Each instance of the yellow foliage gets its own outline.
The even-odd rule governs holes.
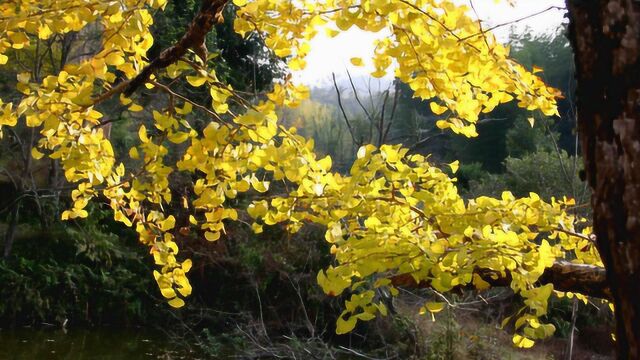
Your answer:
[[[558,259],[569,257],[578,262],[603,266],[596,249],[585,242],[585,235],[574,235],[576,219],[564,211],[570,200],[543,201],[535,194],[519,199],[506,191],[501,198],[480,197],[466,201],[458,194],[453,178],[420,155],[411,155],[401,145],[362,146],[348,175],[333,173],[330,157],[317,158],[311,141],[279,125],[275,111],[276,107],[295,107],[309,96],[309,90],[288,80],[275,85],[263,101],[241,102],[242,95],[220,81],[208,64],[180,61],[159,72],[145,85],[162,89],[163,80],[181,79],[195,87],[207,86],[211,98],[210,109],[183,99],[174,107],[152,113],[152,127],[138,126],[139,142],[127,153],[140,167],[126,170],[104,134],[99,94],[119,96],[123,108],[142,114],[143,106],[115,91],[117,78],[133,79],[148,63],[146,53],[154,42],[150,32],[152,10],[165,8],[166,0],[91,1],[87,0],[20,0],[0,4],[0,66],[9,62],[9,51],[23,51],[34,41],[96,25],[103,32],[99,52],[33,84],[28,73],[18,75],[17,91],[23,96],[16,104],[0,102],[0,128],[21,122],[40,131],[40,140],[31,155],[59,160],[67,180],[74,184],[72,208],[62,213],[62,219],[86,218],[88,202],[99,195],[107,199],[117,221],[134,228],[151,253],[159,270],[153,273],[161,293],[172,307],[181,307],[192,290],[186,275],[192,266],[190,259],[181,259],[175,237],[180,228],[174,216],[165,213],[165,206],[173,201],[169,174],[181,171],[194,179],[192,196],[183,207],[189,210],[189,225],[197,229],[207,241],[218,241],[225,232],[224,222],[238,220],[238,212],[228,200],[247,192],[268,193],[271,181],[287,181],[287,193],[255,201],[244,210],[255,220],[251,227],[257,234],[267,226],[285,222],[291,232],[310,222],[327,226],[326,237],[336,264],[318,273],[317,281],[326,293],[334,297],[346,291],[352,294],[336,324],[338,333],[350,332],[356,324],[387,313],[386,307],[374,297],[374,288],[386,288],[392,294],[398,294],[390,279],[396,275],[410,275],[417,281],[429,281],[440,292],[471,284],[481,291],[490,285],[473,271],[478,268],[511,273],[511,288],[524,298],[528,311],[518,319],[518,334],[512,339],[517,346],[530,347],[535,339],[551,335],[554,327],[538,322],[554,289],[537,284],[540,275]],[[431,100],[431,109],[436,115],[448,114],[436,126],[468,136],[477,136],[475,125],[480,115],[514,99],[524,108],[555,115],[557,91],[545,85],[540,78],[509,58],[509,50],[488,33],[481,34],[477,21],[468,16],[467,8],[451,0],[329,0],[323,1],[233,0],[239,8],[234,28],[241,36],[259,30],[269,47],[277,56],[289,56],[292,68],[303,68],[311,40],[324,25],[332,35],[354,26],[373,33],[387,28],[392,35],[379,41],[371,60],[375,76],[384,76],[396,62],[395,76],[410,86],[418,97]],[[200,134],[191,128],[186,116],[195,111],[212,119]],[[177,162],[168,152],[173,143],[184,149]],[[442,303],[426,303],[424,310],[432,314],[442,310]],[[364,60],[354,57],[352,64],[360,66]],[[238,115],[231,111],[245,107],[249,109]],[[448,164],[455,174],[459,162]]]

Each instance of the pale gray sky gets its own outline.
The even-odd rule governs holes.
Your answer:
[[[359,67],[352,66],[349,60],[353,57],[361,57],[366,61],[373,51],[375,39],[388,35],[387,30],[379,33],[368,33],[354,27],[334,38],[325,37],[323,30],[312,42],[312,49],[307,58],[308,63],[306,69],[295,74],[294,78],[308,86],[326,85],[330,83],[331,71],[336,72],[337,76],[341,77],[347,67],[354,77],[366,77],[372,70],[371,66]],[[487,27],[515,20],[541,11],[553,6],[564,7],[564,0],[518,0],[515,7],[511,7],[504,0],[497,4],[492,0],[474,0],[474,4],[479,16]],[[557,28],[564,20],[564,11],[555,9],[517,23],[516,27],[518,31],[524,31],[527,26],[536,32],[546,32]],[[502,40],[506,40],[511,26],[506,26],[495,31],[498,38]],[[461,0],[458,2],[469,4],[468,0]],[[390,80],[393,75],[389,75]]]

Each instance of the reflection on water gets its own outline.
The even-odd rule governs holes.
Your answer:
[[[192,359],[199,358],[194,354],[187,351],[178,352],[172,349],[165,336],[161,333],[138,329],[119,329],[115,328],[81,329],[64,331],[60,330],[37,330],[25,328],[21,329],[11,330],[0,329],[0,359],[23,360],[47,359],[58,360],[87,360],[154,359]]]

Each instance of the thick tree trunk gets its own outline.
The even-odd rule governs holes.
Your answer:
[[[578,84],[577,91],[578,129],[584,157],[586,176],[593,193],[594,229],[597,236],[597,244],[607,270],[607,279],[615,306],[617,353],[618,359],[640,359],[640,0],[567,0],[570,22],[570,39],[574,49]]]

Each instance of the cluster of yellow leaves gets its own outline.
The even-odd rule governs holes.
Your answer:
[[[0,98],[0,139],[2,139],[2,126],[15,126],[17,122],[17,118],[12,111],[13,105],[12,103],[5,104]]]
[[[331,36],[355,26],[365,31],[376,32],[386,29],[393,35],[379,40],[371,60],[375,68],[373,77],[384,77],[396,63],[394,75],[411,87],[417,97],[428,100],[432,98],[431,108],[434,113],[444,117],[436,124],[442,129],[447,128],[467,136],[477,136],[475,125],[481,114],[492,111],[497,105],[516,99],[522,108],[541,110],[546,115],[557,114],[555,98],[560,95],[558,91],[545,85],[540,78],[509,58],[509,49],[496,41],[492,34],[484,32],[476,20],[467,15],[469,8],[448,0],[365,0],[357,2],[348,0],[300,1],[291,2],[268,0],[242,1],[234,0],[235,5],[242,6],[235,24],[237,31],[242,34],[258,29],[265,35],[267,45],[279,56],[290,57],[289,65],[293,70],[304,68],[310,41],[323,26]],[[358,66],[362,64],[362,58],[353,58],[352,63]]]
[[[300,187],[284,197],[274,198],[269,202],[254,202],[255,216],[267,224],[281,219],[290,223],[310,221],[327,225],[326,239],[330,244],[338,264],[318,273],[318,281],[327,294],[335,296],[348,290],[352,295],[338,322],[338,333],[351,331],[358,320],[364,321],[372,319],[375,313],[387,313],[383,304],[374,300],[373,289],[384,288],[392,294],[398,294],[392,283],[393,277],[403,274],[412,276],[417,283],[426,282],[437,291],[446,292],[460,286],[474,286],[481,291],[490,285],[473,271],[486,268],[501,277],[510,276],[512,289],[523,297],[529,312],[519,318],[536,320],[546,314],[546,303],[553,290],[551,284],[540,288],[535,285],[545,269],[553,265],[555,260],[567,257],[569,251],[579,252],[574,246],[579,239],[566,234],[573,231],[574,218],[562,210],[572,202],[565,200],[546,203],[533,193],[528,197],[517,199],[506,191],[500,199],[482,197],[466,202],[458,195],[454,182],[448,175],[419,155],[406,156],[407,150],[400,147],[383,145],[379,150],[370,145],[361,148],[349,176],[339,176],[329,173],[320,179],[315,172],[312,181],[299,180]],[[531,326],[523,328],[525,339],[549,336],[553,325],[541,325],[544,330],[530,331]],[[432,313],[439,311],[439,305],[429,304],[425,308]],[[320,191],[315,191],[314,183],[321,184]]]
[[[144,177],[126,176],[124,166],[116,161],[111,143],[104,135],[101,121],[109,121],[95,106],[97,93],[109,90],[117,80],[116,73],[132,79],[147,63],[145,54],[154,42],[149,29],[153,21],[150,11],[164,7],[166,0],[119,0],[115,1],[53,0],[42,1],[20,0],[0,4],[0,65],[7,62],[9,49],[19,50],[29,48],[35,42],[48,39],[55,34],[83,31],[96,31],[87,26],[94,23],[102,33],[97,53],[78,63],[68,64],[58,74],[46,76],[41,81],[33,82],[28,73],[18,75],[18,89],[24,96],[16,106],[0,103],[1,112],[0,125],[13,126],[20,117],[28,127],[38,128],[42,136],[32,154],[36,158],[46,156],[60,161],[67,181],[78,185],[72,193],[73,207],[62,214],[63,219],[83,218],[88,215],[85,207],[92,198],[101,193],[110,200],[115,219],[132,227],[134,223],[142,242],[150,246],[157,264],[162,266],[162,274],[155,274],[163,295],[172,300],[171,305],[179,306],[184,302],[166,288],[168,283],[186,297],[191,291],[185,275],[190,266],[178,263],[175,257],[178,251],[171,232],[172,216],[166,217],[161,211],[148,211],[143,207],[144,201],[158,205],[171,199],[167,175],[171,171],[161,163],[167,148],[148,140],[142,127],[140,133],[141,147],[145,153]],[[129,106],[129,111],[141,111],[142,107],[123,97],[122,103]],[[173,134],[169,128],[162,136],[169,137]]]
[[[108,119],[96,106],[115,84],[117,73],[131,80],[147,63],[145,56],[153,41],[148,28],[152,23],[151,10],[164,7],[164,0],[93,1],[88,0],[42,1],[19,0],[0,5],[0,64],[7,61],[8,49],[22,50],[35,40],[71,31],[81,31],[91,23],[98,23],[103,35],[96,54],[33,83],[28,73],[18,75],[18,89],[24,96],[17,104],[0,102],[0,126],[14,126],[19,119],[40,131],[41,139],[31,155],[59,160],[68,181],[77,185],[72,194],[73,206],[62,214],[63,219],[87,217],[86,204],[100,193],[108,200],[116,220],[137,230],[141,242],[149,247],[159,270],[153,273],[163,296],[175,307],[181,307],[192,290],[186,275],[192,265],[190,259],[178,260],[177,233],[194,228],[208,241],[217,241],[225,232],[225,222],[238,220],[238,210],[245,210],[254,220],[252,227],[258,234],[266,226],[284,223],[292,233],[309,221],[323,225],[337,263],[318,274],[318,281],[326,293],[334,297],[347,291],[351,294],[338,321],[338,333],[350,332],[358,321],[367,321],[388,310],[373,296],[380,287],[397,294],[391,278],[405,274],[442,292],[467,284],[482,290],[490,285],[473,271],[477,268],[488,269],[502,276],[510,273],[512,289],[526,300],[516,324],[515,344],[525,347],[554,331],[552,325],[539,323],[553,288],[536,284],[541,274],[558,259],[571,258],[580,263],[602,265],[595,248],[584,244],[584,236],[573,236],[575,219],[563,211],[569,200],[545,202],[534,194],[519,200],[506,191],[499,199],[485,197],[464,201],[457,192],[454,179],[421,155],[410,155],[400,146],[362,146],[348,175],[332,172],[331,158],[316,158],[312,142],[277,124],[276,107],[294,107],[309,95],[307,89],[285,80],[257,104],[242,99],[230,86],[221,83],[204,59],[183,59],[154,75],[146,86],[171,91],[161,80],[183,79],[193,87],[208,86],[212,104],[204,106],[182,97],[178,108],[173,92],[169,109],[153,111],[152,127],[138,126],[139,143],[127,155],[138,165],[128,172],[117,158],[101,127]],[[481,35],[477,22],[466,15],[465,9],[448,1],[410,0],[321,1],[235,0],[239,16],[235,25],[240,34],[259,31],[276,55],[289,58],[290,69],[303,68],[310,40],[323,25],[331,32],[355,26],[371,32],[389,28],[394,36],[380,41],[372,60],[376,68],[374,76],[383,76],[394,61],[398,65],[394,75],[411,86],[421,98],[439,98],[430,106],[435,114],[450,114],[439,125],[472,136],[480,113],[491,111],[497,104],[517,99],[522,107],[554,114],[556,92],[543,84],[539,78],[508,58],[508,51],[489,34]],[[175,203],[170,178],[177,171],[194,180],[182,202],[189,218],[180,220],[164,211],[167,205]],[[234,209],[230,200],[245,192],[267,193],[274,181],[286,184],[286,193],[265,195],[244,209]],[[186,115],[196,112],[213,120],[201,131],[193,130]],[[120,95],[120,103],[133,113],[144,109],[132,99]],[[439,303],[426,303],[422,311],[435,314],[444,307]],[[233,103],[243,112],[234,114]],[[182,152],[170,156],[170,148]],[[454,173],[458,163],[449,164]]]

